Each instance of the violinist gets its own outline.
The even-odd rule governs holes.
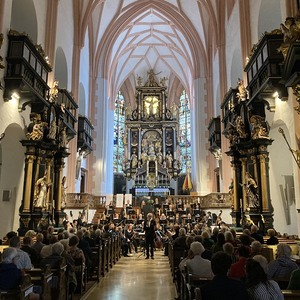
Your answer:
[[[146,244],[146,258],[144,259],[149,259],[149,254],[151,255],[151,259],[154,259],[154,242],[156,235],[155,236],[156,224],[154,218],[153,220],[153,215],[152,213],[148,213],[147,216],[147,218],[144,223],[144,228]]]

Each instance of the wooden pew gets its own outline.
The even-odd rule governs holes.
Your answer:
[[[107,271],[108,252],[108,240],[106,239],[102,239],[102,269],[101,273],[103,277],[104,277]]]
[[[31,282],[31,280],[30,275],[26,274],[28,275],[23,276],[22,281],[18,289],[10,290],[0,290],[0,299],[3,300],[10,300],[14,299],[25,300],[29,299],[29,295],[33,292],[33,285]]]
[[[63,259],[58,269],[54,269],[50,270],[53,272],[53,277],[56,276],[57,276],[57,287],[52,287],[51,292],[51,298],[57,300],[65,300],[67,297],[68,293],[68,289],[69,283],[68,285],[67,266],[65,260],[66,259]]]
[[[208,283],[212,280],[212,278],[202,277],[197,276],[190,274],[188,276],[188,284],[189,298],[187,299],[191,300],[195,299],[195,289],[198,288],[202,288],[200,287]]]
[[[94,278],[99,282],[101,277],[102,267],[102,245],[96,245],[98,246],[94,247],[91,248],[92,252],[92,273],[91,273],[89,278],[91,279],[95,279]]]
[[[78,293],[81,295],[86,290],[87,280],[87,276],[86,266],[82,258],[78,258],[74,260],[75,262],[75,272],[77,280],[77,284],[76,293]]]
[[[287,300],[293,300],[300,299],[300,290],[282,290],[283,296],[284,294],[284,299]]]
[[[51,300],[51,283],[53,275],[50,265],[46,265],[43,269],[39,269],[37,268],[30,270],[26,271],[26,273],[30,275],[31,279],[31,282],[35,285],[41,286],[42,288],[42,292],[41,296],[43,300]]]

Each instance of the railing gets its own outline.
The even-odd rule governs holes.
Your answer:
[[[184,204],[189,205],[196,203],[198,203],[201,208],[230,208],[231,204],[230,195],[227,193],[211,193],[204,196],[177,195],[170,195],[166,197],[168,200],[169,204],[176,204],[180,198]],[[95,196],[91,194],[83,193],[68,193],[67,196],[67,208],[92,208],[103,207],[110,203],[106,203],[106,195],[99,196]],[[146,200],[150,199],[148,195],[147,197],[133,197],[133,201],[132,205],[136,207],[140,205],[143,200],[148,201]],[[113,202],[116,203],[116,197],[114,194],[113,198]]]

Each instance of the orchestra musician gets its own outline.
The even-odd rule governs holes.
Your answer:
[[[155,238],[156,224],[154,218],[153,220],[153,215],[152,213],[148,213],[147,216],[147,218],[144,223],[144,227],[146,246],[146,258],[144,259],[149,259],[149,254],[151,255],[151,259],[154,259],[154,242]]]
[[[125,230],[125,238],[126,238],[129,245],[129,252],[132,253],[132,246],[137,254],[137,242],[135,238],[136,234],[133,229],[133,224],[128,224],[126,229]]]

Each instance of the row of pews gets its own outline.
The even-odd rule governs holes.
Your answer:
[[[121,255],[121,242],[118,236],[113,236],[106,239],[102,239],[100,244],[95,247],[92,247],[92,260],[91,264],[84,264],[81,258],[75,262],[75,273],[77,281],[77,287],[75,292],[70,292],[70,272],[73,272],[69,268],[64,257],[57,269],[51,269],[50,265],[47,265],[43,268],[35,268],[30,270],[26,270],[26,274],[23,278],[21,283],[18,289],[6,291],[4,290],[0,290],[0,299],[6,300],[15,299],[25,300],[30,299],[30,294],[35,291],[35,287],[39,287],[39,290],[42,300],[74,300],[79,299],[96,283],[100,282],[101,278],[103,278],[118,261]]]
[[[212,278],[205,278],[196,276],[189,274],[187,268],[185,267],[183,273],[179,269],[179,265],[182,259],[186,257],[186,251],[181,249],[174,248],[173,244],[169,242],[168,247],[168,255],[173,281],[180,296],[179,299],[184,300],[196,300],[201,299],[201,294],[200,290],[202,285],[208,283]],[[281,288],[285,300],[293,300],[300,299],[300,290],[287,290],[288,281],[283,283],[281,280],[273,279],[278,282],[278,283]],[[261,253],[269,260],[267,261],[273,260],[276,254],[275,246],[265,246],[264,248],[266,252]],[[296,244],[295,242],[289,241],[292,248],[293,249]]]

